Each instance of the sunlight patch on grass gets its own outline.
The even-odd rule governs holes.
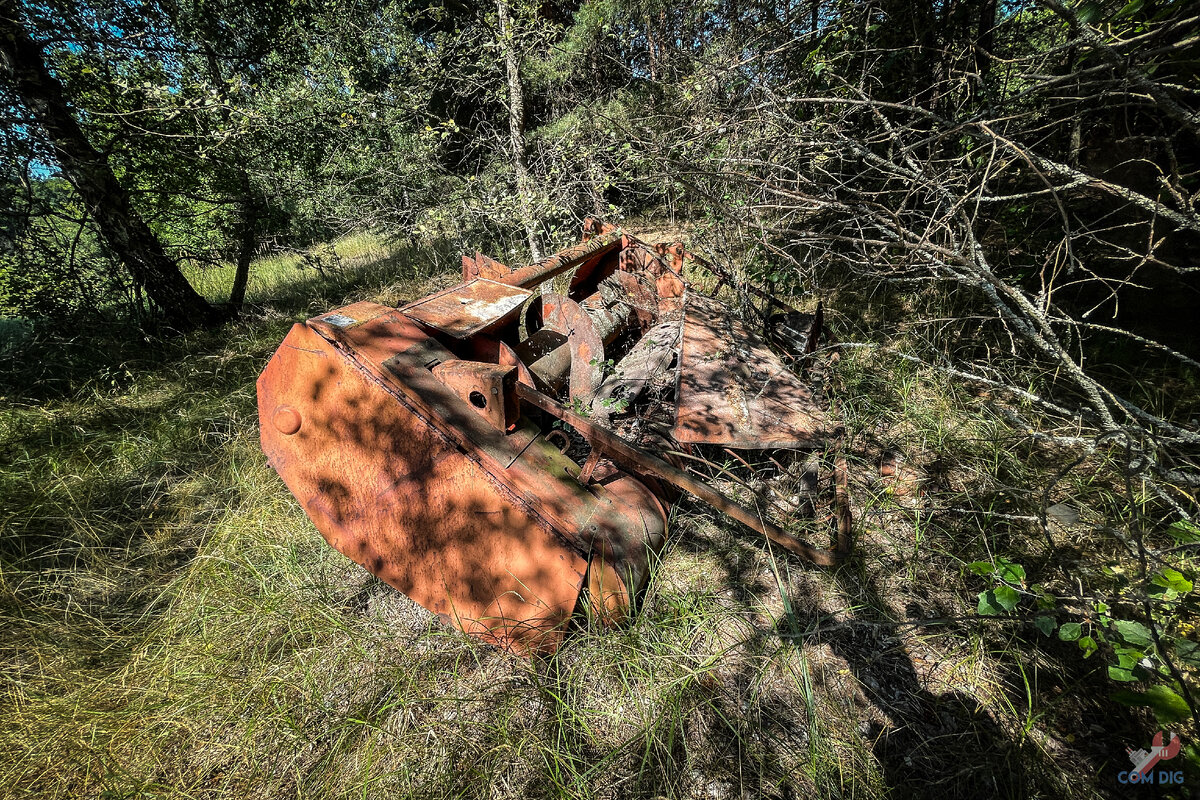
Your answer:
[[[387,261],[397,250],[378,235],[368,231],[360,231],[343,236],[330,245],[317,246],[306,252],[275,254],[258,258],[251,264],[246,296],[248,302],[260,302],[271,299],[283,288],[289,287],[301,279],[326,271],[337,271],[371,265]],[[233,263],[227,262],[217,266],[185,265],[184,274],[195,289],[213,303],[227,301],[237,267]]]

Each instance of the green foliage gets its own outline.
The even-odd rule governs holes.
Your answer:
[[[1025,571],[1022,566],[998,556],[994,561],[980,561],[969,564],[968,568],[976,574],[993,577],[999,584],[993,588],[978,594],[978,613],[985,615],[994,615],[1015,611],[1021,599],[1020,589],[1024,587]]]

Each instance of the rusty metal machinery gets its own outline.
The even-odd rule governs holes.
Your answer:
[[[787,471],[779,453],[822,450],[839,432],[809,388],[767,343],[768,339],[802,360],[821,335],[821,319],[784,307],[770,317],[761,337],[723,303],[689,286],[682,267],[690,258],[724,281],[728,278],[676,245],[653,246],[589,219],[583,243],[515,271],[481,254],[463,258],[463,282],[399,309],[366,302],[346,306],[294,326],[257,381],[262,445],[268,459],[329,544],[452,625],[495,645],[524,652],[554,650],[574,617],[587,613],[610,625],[628,616],[666,539],[668,514],[681,489],[762,534],[787,550],[821,565],[835,564],[849,549],[849,520],[842,467],[834,505],[835,547],[823,548],[787,534],[762,512],[780,492],[745,479],[757,510],[713,488],[699,465],[721,468],[704,455],[715,448],[751,469],[747,455]],[[563,293],[532,291],[560,274]]]

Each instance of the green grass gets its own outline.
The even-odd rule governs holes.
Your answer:
[[[361,267],[386,263],[394,267],[408,267],[409,251],[389,244],[370,232],[359,232],[342,237],[331,244],[315,248],[307,253],[291,253],[268,256],[256,261],[250,273],[247,288],[247,301],[272,300],[282,294],[295,294],[297,284],[324,283],[328,278],[348,271],[353,273]],[[184,269],[188,279],[199,292],[211,301],[220,302],[227,299],[236,268],[229,262],[219,266],[193,267]],[[428,259],[431,253],[426,251],[422,256]]]
[[[1032,575],[1047,554],[1031,526],[988,513],[1027,514],[1039,500],[1032,491],[1057,458],[1037,450],[961,386],[866,350],[845,358],[836,399],[846,419],[854,468],[858,555],[838,571],[817,570],[768,550],[762,541],[690,504],[681,505],[640,615],[622,631],[579,631],[552,659],[529,661],[495,652],[439,625],[422,609],[327,547],[258,450],[254,380],[293,321],[355,299],[401,304],[455,278],[434,266],[445,259],[359,237],[336,245],[344,265],[323,274],[282,257],[257,264],[249,293],[254,312],[222,329],[154,343],[109,330],[72,340],[39,335],[1,371],[0,442],[0,797],[656,797],[1115,796],[1124,745],[1147,746],[1151,724],[1144,713],[1107,702],[1101,666],[1023,623],[930,620],[971,615],[981,583],[962,566],[993,551],[1021,555]],[[918,507],[871,477],[882,449],[899,451],[937,477],[936,504]],[[1112,496],[1100,479],[1068,479],[1055,496],[1095,509]],[[221,298],[230,274],[194,276],[206,294]],[[1071,546],[1096,544],[1081,528]]]

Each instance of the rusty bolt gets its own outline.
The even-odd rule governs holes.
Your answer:
[[[292,435],[299,431],[302,423],[302,419],[298,410],[291,406],[287,405],[282,405],[277,407],[273,415],[272,420],[273,426],[281,433],[287,435]]]

